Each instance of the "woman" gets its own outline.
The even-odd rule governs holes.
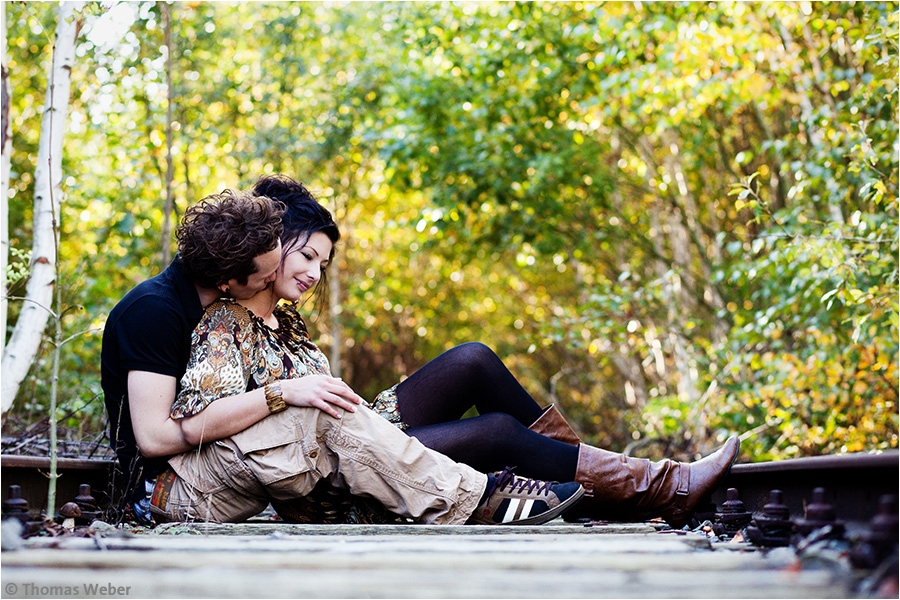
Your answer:
[[[576,481],[586,487],[586,497],[573,509],[566,513],[566,518],[640,519],[661,516],[673,527],[682,527],[689,522],[695,508],[721,483],[739,451],[739,439],[733,436],[714,454],[690,465],[666,459],[656,462],[628,457],[582,443],[555,407],[541,408],[489,348],[475,342],[448,350],[396,386],[379,394],[373,405],[374,410],[429,448],[487,473],[507,465],[517,465],[517,470],[530,477],[559,481]],[[285,176],[275,175],[259,179],[253,192],[285,203],[283,247],[295,245],[301,240],[313,240],[310,231],[326,231],[332,243],[338,240],[337,226],[304,185]],[[333,245],[309,249],[309,259],[278,272],[273,295],[295,301],[320,282],[334,253]],[[460,419],[474,405],[480,416]]]
[[[326,357],[309,341],[303,321],[293,308],[277,306],[280,299],[296,300],[313,287],[333,251],[333,240],[310,225],[322,208],[314,203],[296,209],[284,222],[296,217],[304,223],[303,235],[281,236],[287,241],[280,253],[280,264],[270,286],[247,299],[212,301],[192,334],[191,357],[169,415],[189,450],[168,459],[170,469],[155,478],[149,511],[161,521],[199,520],[217,522],[238,522],[258,513],[270,503],[291,502],[308,495],[321,481],[376,501],[394,514],[416,521],[435,524],[540,524],[552,519],[577,502],[584,490],[579,484],[536,481],[515,476],[510,469],[488,476],[423,446],[373,413],[345,383],[330,376]],[[198,256],[214,257],[226,255],[209,233],[217,225],[206,220],[184,219],[178,230],[179,250],[195,246],[199,251],[180,254],[191,271]],[[216,287],[226,293],[235,279]]]

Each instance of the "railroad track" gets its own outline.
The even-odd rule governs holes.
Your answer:
[[[816,488],[822,488],[825,501],[833,507],[838,518],[851,526],[867,523],[877,514],[881,498],[886,495],[897,495],[900,470],[900,453],[896,450],[878,452],[833,455],[734,465],[724,483],[713,495],[712,499],[718,507],[724,505],[728,488],[736,489],[748,512],[759,513],[769,501],[772,489],[783,492],[783,504],[787,506],[792,516],[803,516]]]
[[[833,507],[837,517],[852,527],[867,523],[877,514],[880,500],[885,495],[898,493],[900,469],[900,453],[896,450],[880,452],[825,456],[735,465],[722,486],[711,497],[718,510],[726,503],[728,487],[735,489],[747,512],[759,513],[770,500],[771,490],[782,490],[784,503],[793,516],[801,516],[813,498],[815,488],[822,488],[821,496]],[[3,500],[9,498],[9,485],[18,485],[33,513],[46,505],[49,457],[3,455],[0,460],[4,485]],[[58,462],[57,507],[78,495],[82,484],[90,485],[94,495],[98,500],[109,497],[109,480],[114,464],[111,460],[61,458]]]
[[[837,518],[846,523],[848,536],[838,539],[818,536],[827,526],[770,553],[762,547],[775,544],[735,544],[739,536],[713,536],[722,522],[692,533],[664,530],[661,523],[609,523],[569,524],[559,520],[540,528],[384,525],[295,525],[267,522],[233,525],[162,525],[153,536],[31,537],[22,552],[4,552],[2,575],[7,597],[31,597],[39,590],[100,584],[130,591],[132,595],[155,598],[197,596],[250,597],[261,592],[268,597],[550,597],[772,597],[897,597],[897,509],[893,502],[893,523],[876,529],[873,519],[882,495],[897,493],[900,455],[895,451],[876,454],[859,454],[737,465],[714,497],[714,512],[723,508],[729,486],[738,490],[748,512],[754,512],[754,523],[740,531],[749,537],[773,488],[781,490],[792,517],[802,517],[817,488],[823,488],[822,499],[832,504]],[[29,490],[29,503],[38,510],[45,504],[47,460],[2,456],[3,482]],[[80,485],[91,482],[99,499],[113,465],[112,461],[62,459],[59,504],[71,500]],[[182,527],[194,527],[200,535],[177,535]],[[184,564],[192,565],[198,575],[185,578]],[[392,565],[392,576],[384,576],[384,564]],[[766,530],[767,541],[777,535]]]
[[[3,482],[3,501],[9,499],[11,485],[17,485],[22,498],[27,501],[29,509],[33,516],[45,509],[47,502],[50,462],[49,457],[6,455],[1,455],[0,460],[1,477]],[[71,501],[80,493],[82,485],[89,485],[93,496],[101,500],[108,499],[109,482],[116,462],[109,459],[91,459],[59,458],[57,462],[57,479],[56,510],[64,503]]]

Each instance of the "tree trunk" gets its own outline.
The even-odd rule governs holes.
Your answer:
[[[331,333],[331,344],[329,360],[332,373],[335,377],[341,377],[341,359],[343,343],[341,292],[339,261],[335,260],[329,265],[329,309]],[[331,209],[334,219],[340,222],[341,217],[339,213],[338,192],[335,192],[332,198],[332,205]],[[337,177],[333,163],[329,164],[330,180],[335,183],[340,181]],[[350,193],[351,189],[349,184],[341,188],[341,193]],[[344,239],[346,240],[347,232],[344,232]]]
[[[2,167],[0,167],[0,202],[2,206],[0,210],[0,278],[2,278],[2,291],[0,291],[0,334],[2,334],[4,345],[6,338],[7,310],[7,272],[9,245],[8,216],[8,201],[9,175],[11,163],[10,155],[12,148],[10,131],[11,127],[9,117],[10,96],[9,91],[6,46],[7,48],[7,27],[5,11],[5,2],[0,7],[0,21],[2,21],[2,69],[2,82],[0,82],[0,95],[2,95],[2,104],[0,108],[2,119],[2,160]]]
[[[779,20],[778,25],[787,59],[792,62],[793,82],[794,88],[797,94],[801,111],[802,122],[810,142],[814,148],[820,151],[824,144],[824,136],[814,119],[816,112],[811,99],[811,90],[812,84],[809,76],[804,74],[804,70],[800,66],[800,57],[804,50],[796,44],[789,30],[783,21]],[[830,219],[836,223],[844,224],[843,211],[838,201],[834,201],[829,195],[827,205]]]
[[[624,394],[628,405],[643,411],[647,404],[649,396],[641,362],[634,353],[623,353],[617,348],[611,348],[610,360],[624,379]],[[617,244],[615,250],[616,261],[614,269],[616,273],[621,273],[623,269],[631,268],[628,264],[628,250],[624,244]],[[622,155],[619,135],[614,132],[610,139],[612,153],[609,163],[611,168],[617,165]],[[616,214],[623,214],[625,204],[620,187],[616,186],[612,192],[612,201]],[[580,297],[579,304],[585,304],[588,292],[582,282],[578,281],[578,286]],[[581,272],[576,271],[579,277]]]
[[[343,342],[341,325],[340,274],[336,260],[329,268],[329,302],[331,329],[331,336],[332,340],[329,360],[333,377],[341,377],[341,351]]]
[[[173,186],[173,161],[172,150],[174,87],[172,80],[172,67],[171,18],[169,4],[164,1],[161,5],[162,18],[164,25],[164,44],[166,48],[166,64],[167,102],[166,125],[166,193],[161,232],[161,252],[162,260],[161,269],[165,269],[172,260],[172,225],[174,209]]]
[[[44,107],[35,176],[34,217],[31,272],[26,291],[26,298],[9,343],[5,346],[2,361],[2,411],[6,412],[11,407],[19,388],[36,356],[51,311],[56,260],[56,231],[53,227],[58,223],[59,205],[62,194],[62,160],[63,140],[69,101],[71,68],[75,54],[75,42],[80,24],[74,17],[74,12],[82,10],[84,2],[61,2],[54,49],[48,75],[48,88]]]

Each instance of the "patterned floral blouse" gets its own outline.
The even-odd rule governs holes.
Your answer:
[[[222,299],[210,305],[193,333],[190,359],[181,383],[181,389],[171,409],[171,418],[178,419],[196,415],[217,398],[227,397],[262,387],[276,380],[301,377],[316,374],[330,375],[330,366],[324,353],[310,341],[307,328],[300,314],[292,306],[277,306],[274,312],[279,324],[278,329],[272,329],[253,313],[235,301]],[[371,406],[375,412],[402,430],[408,429],[397,409],[396,385],[379,394]]]
[[[300,315],[292,306],[277,306],[274,312],[279,324],[278,329],[272,329],[253,313],[233,300],[218,300],[209,306],[192,335],[191,357],[181,383],[181,389],[171,409],[172,418],[177,419],[195,415],[216,399],[254,390],[276,380],[301,377],[316,374],[330,375],[330,366],[324,353],[310,341],[306,326]]]

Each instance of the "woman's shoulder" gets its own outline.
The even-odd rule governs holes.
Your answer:
[[[203,318],[201,322],[212,323],[210,322],[219,323],[225,321],[237,326],[246,326],[252,321],[252,313],[245,307],[236,301],[231,299],[224,298],[215,301],[206,307]]]

